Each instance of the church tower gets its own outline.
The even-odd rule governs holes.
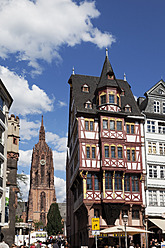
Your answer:
[[[52,151],[49,147],[45,141],[45,132],[43,122],[43,115],[40,129],[39,134],[39,141],[35,146],[33,149],[30,176],[30,186],[28,204],[28,220],[38,221],[42,221],[44,226],[47,224],[47,214],[52,203],[56,202],[55,190],[54,183],[54,177],[53,156]]]

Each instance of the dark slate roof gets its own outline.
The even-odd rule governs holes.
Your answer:
[[[109,60],[108,56],[106,56],[103,67],[99,81],[97,88],[100,88],[108,86],[113,87],[119,87],[119,86],[116,79],[115,80],[115,75],[113,71],[112,67]],[[114,80],[110,79],[108,79],[108,75],[112,75],[114,76]]]
[[[91,114],[95,114],[98,112],[100,112],[96,107],[95,91],[99,82],[99,77],[82,75],[75,74],[70,77],[69,81],[72,85],[73,92],[72,92],[77,112],[83,112]],[[122,90],[124,90],[124,96],[121,96],[121,112],[118,112],[118,114],[124,114],[128,115],[137,116],[141,115],[140,110],[135,100],[129,85],[128,82],[124,81],[125,80],[116,79],[117,83]],[[91,101],[93,105],[93,109],[85,109],[84,104],[89,100]],[[124,110],[124,106],[128,104],[131,106],[133,112],[129,113],[125,112]],[[83,92],[82,91],[82,86],[86,83],[89,87],[89,93]],[[101,112],[110,113],[109,111],[103,111]]]

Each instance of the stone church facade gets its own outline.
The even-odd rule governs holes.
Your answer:
[[[38,221],[42,221],[44,227],[47,223],[47,214],[52,203],[56,202],[56,199],[54,183],[54,177],[53,156],[52,151],[49,147],[45,141],[45,132],[43,122],[43,115],[40,129],[39,134],[39,141],[35,146],[33,149],[30,176],[30,186],[28,204],[28,220]]]

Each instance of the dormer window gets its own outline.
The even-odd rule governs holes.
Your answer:
[[[100,98],[101,104],[105,104],[106,102],[106,94],[102,95],[101,96]]]
[[[89,92],[89,86],[86,84],[85,83],[82,87],[82,92],[90,93]]]
[[[128,103],[125,107],[125,112],[131,112],[131,107]]]
[[[92,109],[92,104],[90,100],[88,100],[85,104],[85,108],[88,109]]]
[[[109,102],[110,104],[114,104],[115,102],[115,96],[113,94],[109,94]]]
[[[160,95],[164,94],[164,91],[162,89],[159,89],[159,94],[162,94]]]

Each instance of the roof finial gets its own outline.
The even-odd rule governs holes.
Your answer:
[[[124,72],[124,81],[128,81],[126,79],[126,74]]]
[[[108,57],[108,48],[106,48],[106,57]]]
[[[73,66],[72,71],[72,75],[75,75],[74,68]]]
[[[43,126],[43,114],[42,117],[41,126]]]

